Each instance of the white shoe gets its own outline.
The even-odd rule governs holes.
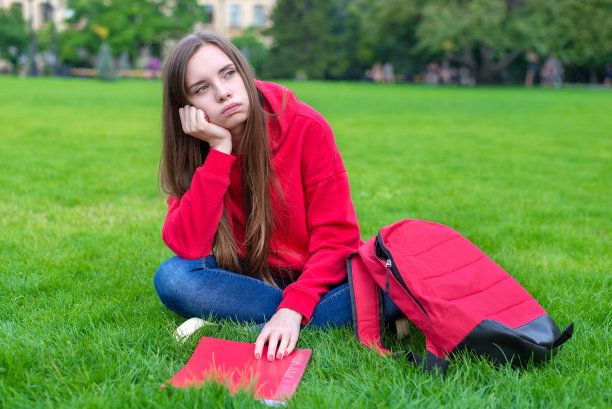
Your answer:
[[[186,339],[192,335],[202,327],[206,325],[213,325],[213,323],[209,322],[197,317],[194,317],[187,320],[182,324],[178,327],[174,334],[175,339],[180,342],[184,342]]]

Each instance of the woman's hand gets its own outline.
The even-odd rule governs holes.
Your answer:
[[[276,358],[281,359],[290,354],[294,349],[298,340],[302,315],[296,311],[286,308],[280,308],[272,317],[263,328],[256,341],[255,352],[256,359],[260,358],[265,344],[268,344],[267,360],[272,361]]]
[[[204,111],[193,106],[187,105],[179,110],[179,114],[183,130],[185,133],[203,141],[208,142],[211,148],[230,154],[232,150],[232,141],[230,131],[222,127],[208,121]]]

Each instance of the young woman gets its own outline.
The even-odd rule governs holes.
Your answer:
[[[344,259],[361,244],[358,223],[350,195],[347,175],[330,127],[323,117],[312,108],[298,101],[291,91],[277,84],[256,81],[251,68],[239,51],[227,40],[211,32],[199,31],[182,39],[168,56],[163,69],[163,148],[160,170],[161,185],[168,194],[168,211],[162,231],[163,240],[176,255],[162,264],[155,275],[154,284],[163,304],[183,317],[200,317],[212,314],[218,317],[265,324],[256,341],[255,356],[260,359],[264,345],[268,345],[267,359],[282,358],[292,352],[297,342],[301,325],[339,325],[352,322]],[[387,318],[392,319],[400,313],[388,297],[385,301]]]

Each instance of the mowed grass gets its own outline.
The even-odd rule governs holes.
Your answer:
[[[413,371],[404,361],[381,357],[354,341],[350,327],[302,331],[298,347],[314,349],[312,359],[290,406],[298,408],[402,407],[611,407],[611,345],[612,118],[609,114],[612,96],[610,91],[479,88],[455,89],[399,85],[296,82],[287,84],[305,101],[323,113],[332,126],[350,178],[352,194],[365,240],[382,226],[403,218],[427,219],[452,226],[475,243],[522,284],[563,328],[573,320],[576,333],[551,363],[518,371],[462,356],[452,361],[446,380]],[[73,79],[21,79],[0,76],[0,408],[263,407],[243,393],[233,397],[224,389],[214,385],[195,390],[160,390],[160,385],[185,364],[202,334],[253,343],[257,334],[227,320],[205,328],[183,345],[173,340],[172,332],[184,320],[161,306],[151,281],[158,264],[172,255],[162,242],[160,233],[167,205],[157,190],[157,169],[160,153],[160,82],[130,81],[110,83]],[[423,337],[415,328],[409,341],[390,341],[390,347],[424,350]]]

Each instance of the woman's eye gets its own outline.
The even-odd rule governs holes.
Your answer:
[[[235,70],[231,69],[226,72],[225,77],[228,78],[232,76],[235,72]]]
[[[194,91],[194,94],[198,94],[206,90],[209,87],[206,85],[204,85],[198,88]]]

